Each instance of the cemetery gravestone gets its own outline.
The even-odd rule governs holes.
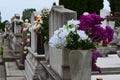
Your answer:
[[[65,49],[64,50],[58,49],[51,47],[49,47],[50,59],[50,65],[53,70],[60,76],[62,80],[71,80],[70,75],[69,63],[69,59],[67,58],[69,58],[67,52],[69,53],[69,50]],[[50,12],[49,19],[49,36],[51,37],[54,33],[54,31],[61,27],[65,24],[66,24],[68,20],[75,19],[77,18],[77,13],[74,11],[67,9],[62,6],[58,6],[54,5],[51,10]]]
[[[38,56],[37,49],[38,45],[37,45],[39,40],[36,33],[35,34],[35,30],[32,28],[36,27],[33,25],[37,24],[33,22],[35,22],[35,18],[39,15],[40,15],[40,12],[34,12],[31,16],[31,20],[32,22],[31,23],[32,27],[30,28],[31,36],[31,45],[32,46],[28,47],[28,55],[26,56],[25,65],[25,76],[26,80],[37,80],[38,76],[39,75],[44,73],[42,65],[41,66],[40,61],[44,61],[45,59],[45,55],[43,54],[39,54]],[[43,79],[41,80],[47,80],[45,79],[41,78]]]
[[[12,24],[13,29],[13,33],[12,46],[13,52],[15,56],[19,56],[20,50],[20,43],[22,39],[21,40],[21,36],[20,33],[21,35],[21,30],[23,22],[20,20],[20,16],[17,14],[15,14],[14,19],[12,23],[13,25]]]

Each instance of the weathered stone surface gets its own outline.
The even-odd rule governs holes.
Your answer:
[[[6,75],[7,76],[11,77],[14,76],[18,76],[21,77],[19,76],[23,77],[26,76],[24,74],[24,70],[19,70],[17,67],[15,62],[5,62]]]
[[[77,18],[77,13],[74,11],[67,9],[62,6],[53,6],[50,12],[49,19],[49,37],[51,37],[54,33],[54,31],[58,29],[63,26],[63,25],[67,23],[68,20],[75,19]],[[68,64],[67,66],[65,61],[68,61],[67,57],[66,60],[64,54],[67,54],[65,53],[67,52],[63,53],[63,50],[58,49],[50,47],[49,46],[50,61],[50,65],[53,70],[58,74],[59,74],[59,76],[63,79],[70,79],[70,76],[68,76],[64,75],[67,74],[69,75],[69,71],[67,67],[66,69],[66,65],[68,68]]]
[[[69,60],[70,66],[71,80],[90,80],[91,78],[91,71],[92,59],[92,55],[90,50],[72,50],[70,53],[69,58],[70,62]]]
[[[31,32],[31,48],[33,51],[34,52],[38,51],[37,50],[37,36],[34,30],[29,31]],[[39,13],[41,12],[33,12],[31,16],[31,24],[33,27],[35,20],[36,16],[41,14]]]
[[[29,51],[28,55],[26,56],[26,60],[25,60],[25,76],[27,80],[37,80],[38,79],[38,75],[40,75],[41,73],[44,73],[44,71],[42,65],[40,64],[40,61],[44,61],[45,60],[45,55],[38,55],[37,53],[34,53],[31,48],[28,48],[28,51]],[[44,77],[44,78],[46,78]],[[44,80],[45,80],[45,79]]]

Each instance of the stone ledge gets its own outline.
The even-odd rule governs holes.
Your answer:
[[[30,47],[28,47],[28,51],[36,58],[39,58],[41,60],[45,60],[45,54],[42,54],[40,55],[35,52],[34,53]]]
[[[58,76],[59,75],[55,73],[50,67],[47,63],[46,61],[42,61],[40,62],[48,74],[55,80],[60,80],[62,79]]]
[[[23,77],[7,77],[7,80],[25,80],[25,78]],[[0,78],[0,80],[1,80],[1,79]]]

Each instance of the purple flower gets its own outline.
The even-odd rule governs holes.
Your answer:
[[[99,25],[95,26],[92,30],[92,33],[89,35],[93,42],[100,42],[104,40],[106,40],[107,35],[106,30],[102,27],[99,26],[101,25]]]
[[[102,23],[100,22],[105,20],[98,15],[94,13],[92,14],[86,15],[82,15],[80,18],[79,30],[80,29],[86,31],[88,31],[96,25],[98,25]]]
[[[92,53],[92,71],[98,71],[100,74],[101,72],[100,66],[99,68],[96,64],[96,62],[98,57],[101,57],[101,55],[99,51],[95,50],[93,50]]]
[[[109,42],[113,40],[114,33],[113,29],[109,26],[106,26],[107,38]]]
[[[113,37],[113,33],[114,33],[112,29],[111,28],[107,26],[107,27],[105,30],[102,26],[101,28],[101,22],[105,19],[102,18],[98,15],[93,13],[93,14],[86,15],[82,15],[80,19],[79,30],[84,30],[89,37],[91,38],[92,42],[95,42],[100,43],[101,41],[105,41],[107,39],[110,41],[112,41]]]
[[[94,21],[95,24],[93,25],[100,24],[101,24],[102,21],[104,21],[104,18],[103,18],[98,15],[94,13],[92,15],[91,13],[91,17],[95,20]]]
[[[96,64],[92,64],[92,71],[98,71],[100,74],[101,72],[100,66],[99,68]]]
[[[93,62],[91,63],[96,63],[97,58],[100,57],[101,57],[101,55],[99,51],[95,50],[93,50],[92,53],[92,60]]]

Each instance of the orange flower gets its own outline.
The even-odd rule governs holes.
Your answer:
[[[36,21],[40,21],[42,17],[39,15],[36,17]]]
[[[37,35],[40,35],[41,33],[41,31],[37,29],[38,30],[35,30]]]

